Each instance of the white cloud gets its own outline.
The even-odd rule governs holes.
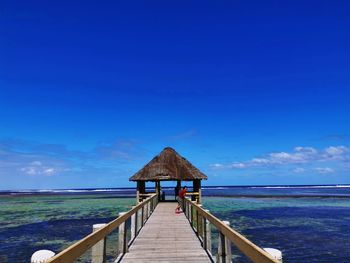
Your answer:
[[[293,153],[280,152],[276,153],[270,153],[269,155],[269,159],[271,164],[276,164],[295,163],[301,163],[305,162],[306,156],[305,157],[303,153]]]
[[[296,152],[301,152],[305,153],[314,154],[318,152],[315,148],[311,147],[305,147],[297,146],[299,147],[295,147],[294,150]]]
[[[306,170],[304,168],[298,167],[294,169],[293,172],[296,173],[304,173]]]
[[[209,165],[213,168],[222,168],[225,166],[222,164],[217,163]]]
[[[340,146],[334,147],[335,146],[331,146],[327,148],[326,147],[325,151],[327,154],[332,155],[339,155],[349,152],[349,149],[348,148],[344,146]]]
[[[274,152],[258,158],[253,158],[249,160],[241,162],[236,162],[232,164],[215,164],[211,167],[220,168],[231,168],[238,169],[254,167],[274,166],[291,165],[296,165],[300,164],[305,165],[309,164],[322,163],[320,162],[326,163],[344,161],[350,161],[350,149],[345,146],[330,146],[322,150],[318,150],[312,147],[305,147],[299,146],[294,148],[292,152]],[[321,169],[315,170],[320,173],[331,173],[335,171],[330,168],[328,169],[319,168]],[[300,173],[306,170],[303,168],[296,168],[293,172]]]
[[[334,169],[327,167],[318,167],[320,168],[315,168],[315,171],[320,174],[325,174],[334,173],[335,171]]]
[[[47,175],[49,176],[54,174],[58,171],[56,169],[52,168],[47,168],[43,170],[43,174],[46,175]]]
[[[37,169],[36,169],[33,167],[24,167],[20,169],[21,171],[28,175],[36,175],[37,173]]]
[[[255,158],[250,161],[252,162],[250,163],[260,165],[260,164],[264,165],[262,164],[269,164],[270,162],[270,160],[262,158]]]
[[[331,146],[327,148],[326,148],[324,152],[324,158],[327,160],[350,160],[350,156],[348,154],[350,151],[350,149],[344,146]]]
[[[35,175],[43,175],[50,176],[58,173],[61,170],[58,168],[50,167],[43,165],[41,161],[32,161],[28,166],[20,168],[20,171],[28,175],[34,176]]]
[[[230,166],[233,168],[244,168],[247,166],[243,163],[235,163]]]

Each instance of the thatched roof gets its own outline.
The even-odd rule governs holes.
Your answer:
[[[207,176],[202,173],[187,160],[178,154],[173,148],[167,147],[160,154],[155,157],[146,165],[139,171],[128,179],[131,181],[159,181],[172,180],[191,181],[197,179],[207,179]]]

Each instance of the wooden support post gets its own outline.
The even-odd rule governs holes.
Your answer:
[[[106,239],[103,239],[97,243],[92,247],[92,251],[91,262],[94,263],[104,263],[106,259]],[[102,224],[94,224],[93,227],[93,232],[94,232],[107,225],[104,223]]]
[[[232,262],[231,242],[229,239],[228,239],[220,232],[219,235],[219,241],[217,259],[217,263],[227,263]],[[228,226],[231,224],[227,221],[223,221],[224,224]]]
[[[128,248],[127,239],[127,233],[126,224],[125,222],[121,224],[120,223],[118,230],[118,248],[119,254],[123,254],[127,253]],[[121,212],[120,211],[119,216],[121,216],[127,213],[125,212]]]
[[[199,237],[201,237],[202,242],[203,240],[203,219],[202,215],[199,214],[197,210],[197,230]],[[202,205],[197,205],[200,207],[202,207]]]
[[[200,222],[200,217],[197,209],[196,211],[196,228],[197,236],[200,236],[200,223],[199,220]]]
[[[192,218],[193,208],[191,203],[189,203],[189,217],[191,225],[192,227]]]
[[[136,205],[140,203],[140,194],[139,190],[137,190],[136,195]]]
[[[145,184],[146,184],[145,181],[140,181],[136,182],[138,183],[138,189],[140,194],[144,194],[146,193],[146,189]],[[144,197],[145,196],[141,196],[139,200],[139,202],[142,202]]]
[[[135,217],[135,238],[138,234],[140,221],[139,220],[138,211],[136,211],[134,215]]]
[[[196,180],[193,180],[193,192],[196,192]],[[191,201],[195,201],[195,197],[193,194],[191,197]]]
[[[191,226],[194,227],[194,210],[193,205],[190,206],[191,214],[191,218],[190,223],[191,221]]]
[[[141,230],[142,226],[142,215],[141,210],[140,208],[137,212],[137,225],[138,223],[137,233]]]
[[[177,197],[179,193],[179,192],[181,189],[181,181],[179,180],[177,180],[177,184],[175,188],[175,194],[174,192],[175,196],[175,201]]]
[[[204,239],[203,237],[204,246],[203,246],[211,255],[211,230],[210,221],[203,217],[204,221],[203,223],[204,233]],[[209,210],[203,210],[208,213],[209,213]]]
[[[149,203],[150,209],[150,214],[152,214],[153,210],[153,199],[151,199]]]
[[[141,182],[139,181],[137,181],[137,185],[136,200],[136,205],[140,203],[140,194],[142,193],[141,190]]]
[[[197,201],[198,204],[201,204],[201,180],[197,179],[193,180],[193,192],[196,192],[200,194],[198,196],[196,200],[196,196],[192,196],[192,201]]]
[[[185,214],[186,212],[186,216],[189,220],[189,203],[187,200],[185,206],[186,207]],[[185,198],[188,200],[188,199],[186,196]]]
[[[148,205],[147,203],[144,207],[144,214],[145,212],[144,217],[144,221],[147,221],[148,217]]]
[[[158,196],[158,201],[162,200],[161,199],[160,186],[160,182],[158,181],[156,181],[156,192]]]
[[[137,221],[136,223],[137,217],[135,212],[131,217],[131,239],[134,239],[137,235]],[[132,209],[136,208],[134,207],[136,206],[132,206]]]

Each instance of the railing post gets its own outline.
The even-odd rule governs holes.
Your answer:
[[[137,218],[137,230],[136,234],[137,233],[141,230],[142,226],[141,210],[142,209],[139,209],[136,214]]]
[[[126,222],[123,222],[123,223],[119,225],[118,232],[118,250],[120,254],[124,254],[127,253],[128,248],[127,239],[127,235]],[[127,213],[123,212],[120,212],[119,215],[119,217]]]
[[[147,221],[148,215],[148,204],[147,202],[144,206],[144,214],[145,212],[144,217],[144,221]]]
[[[192,203],[189,203],[190,207],[190,221],[192,228],[193,226],[193,207]]]
[[[142,206],[141,211],[142,209],[141,216],[141,229],[144,225],[144,206]]]
[[[217,263],[227,263],[232,262],[232,255],[231,248],[231,244],[230,240],[225,237],[220,231],[219,233],[219,241],[217,259]],[[228,226],[231,224],[227,221],[223,221],[224,224]]]
[[[92,252],[91,250],[92,255],[91,262],[94,263],[101,263],[105,262],[106,258],[106,240],[105,238],[101,240],[92,247]],[[94,224],[93,227],[93,232],[94,232],[107,225],[104,223],[102,224]]]
[[[187,216],[190,222],[191,216],[191,205],[190,200],[191,199],[187,198],[187,202],[188,200],[187,205]]]
[[[196,214],[197,226],[197,232],[198,236],[203,238],[203,235],[202,230],[203,230],[202,225],[202,217],[198,212],[198,210],[196,210]],[[201,207],[203,206],[199,204],[198,206]]]
[[[140,195],[139,190],[137,190],[136,197],[136,204],[139,204],[140,203],[139,199],[140,201],[140,197],[139,193]]]
[[[137,221],[136,223],[137,218],[136,213],[138,212],[135,212],[131,217],[131,239],[135,238],[137,234],[136,235],[137,231]],[[132,210],[133,209],[137,206],[132,206]]]
[[[150,200],[149,201],[147,204],[147,219],[150,217],[151,213]]]
[[[199,188],[198,193],[199,193],[198,196],[198,201],[197,201],[200,205],[202,202],[202,198],[201,197],[202,193],[201,192],[201,188]]]
[[[204,246],[203,246],[205,250],[209,251],[211,254],[211,230],[210,221],[203,217],[203,229],[204,233],[203,242]],[[209,210],[203,210],[208,213],[209,213]]]
[[[151,215],[153,212],[155,207],[154,204],[154,198],[152,198],[150,203],[151,209]]]

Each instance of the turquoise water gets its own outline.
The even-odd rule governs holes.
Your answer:
[[[216,188],[215,195],[203,197],[203,205],[221,219],[230,221],[232,227],[261,247],[272,247],[282,250],[285,262],[295,263],[300,262],[337,262],[341,263],[350,262],[350,198],[333,197],[326,189],[327,197],[237,197],[237,189],[233,190],[235,197],[222,197]],[[40,249],[49,249],[58,252],[91,232],[93,224],[107,222],[117,217],[119,212],[129,210],[134,203],[134,198],[123,198],[119,195],[114,193],[98,193],[100,194],[44,195],[30,195],[0,196],[0,262],[28,262],[32,253]],[[248,262],[245,258],[235,251],[235,262]],[[115,246],[111,247],[117,241],[109,242],[108,252],[115,253]],[[213,230],[214,247],[217,233]],[[225,196],[229,196],[229,189],[224,189]],[[342,195],[349,193],[343,190],[342,190]],[[285,196],[291,191],[285,190]],[[115,234],[110,239],[116,239]],[[316,196],[321,195],[318,190]],[[279,191],[280,196],[284,191]]]
[[[204,206],[208,208],[214,214],[221,219],[229,221],[233,228],[261,247],[270,247],[280,249],[283,253],[284,262],[322,262],[326,263],[337,262],[350,262],[350,199],[338,198],[226,198],[214,197],[204,199]],[[234,262],[248,262],[243,256],[239,256]]]
[[[32,196],[0,197],[0,262],[29,262],[31,256],[36,250],[45,249],[49,249],[56,252],[60,251],[92,232],[92,224],[109,222],[118,216],[118,213],[129,210],[136,200],[133,198],[122,198],[101,194],[103,195],[74,195]]]

